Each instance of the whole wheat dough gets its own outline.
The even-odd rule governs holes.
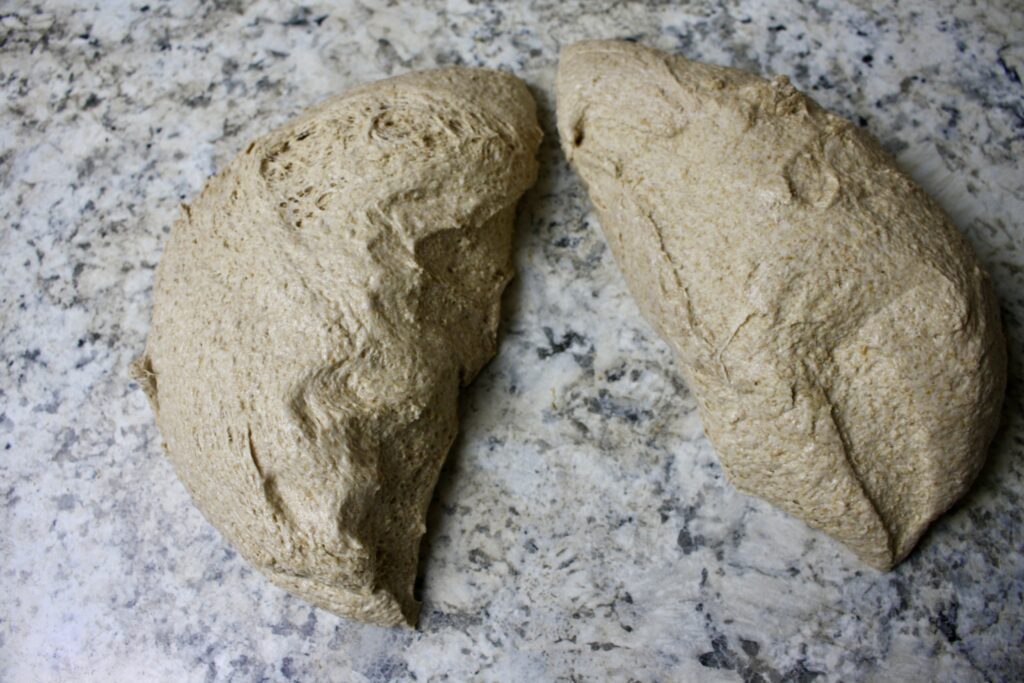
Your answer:
[[[329,100],[253,143],[209,183],[173,228],[157,272],[151,332],[136,371],[151,400],[168,455],[199,508],[245,557],[281,587],[342,616],[383,625],[415,622],[419,606],[412,592],[427,507],[441,466],[457,431],[456,394],[495,353],[500,296],[513,273],[509,259],[516,201],[536,178],[535,154],[541,137],[531,96],[521,80],[486,69],[450,68],[410,74],[364,86]]]
[[[1005,382],[1005,350],[994,296],[967,243],[932,199],[907,178],[875,141],[843,119],[825,111],[781,77],[768,81],[738,70],[697,63],[625,42],[600,41],[577,43],[562,52],[557,78],[558,126],[563,148],[587,185],[613,253],[643,313],[677,352],[681,368],[698,401],[704,427],[731,481],[844,542],[867,564],[888,569],[907,555],[928,525],[966,491],[980,468],[997,423]]]

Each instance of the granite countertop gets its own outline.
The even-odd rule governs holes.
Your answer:
[[[1024,666],[1024,463],[1021,348],[1024,337],[1024,98],[1024,16],[1011,2],[928,2],[869,10],[876,2],[702,2],[576,3],[433,0],[418,4],[368,0],[322,4],[146,1],[0,8],[0,511],[0,681],[526,680],[747,681],[1018,681]],[[413,69],[453,63],[502,67],[526,78],[538,100],[545,129],[541,178],[522,204],[516,242],[517,278],[504,299],[500,353],[461,399],[462,427],[431,508],[421,590],[424,606],[418,631],[353,624],[287,595],[247,565],[193,507],[164,457],[146,399],[126,373],[146,336],[154,269],[177,208],[251,139],[318,100],[355,84]],[[910,558],[891,573],[872,572],[830,539],[727,484],[668,349],[637,314],[580,185],[555,145],[552,90],[558,47],[586,37],[629,37],[694,58],[789,76],[798,87],[871,131],[948,210],[993,276],[1011,350],[1011,377],[1002,427],[981,478],[966,499],[933,527]]]

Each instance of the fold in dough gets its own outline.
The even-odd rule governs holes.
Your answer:
[[[934,201],[902,173],[875,140],[798,92],[783,76],[769,82],[742,71],[693,62],[626,42],[600,41],[575,44],[562,52],[557,79],[558,127],[563,149],[585,182],[612,251],[642,312],[677,353],[681,369],[697,398],[704,427],[730,480],[741,490],[763,498],[846,544],[865,562],[885,570],[906,557],[928,525],[966,491],[979,470],[996,427],[1006,379],[1005,348],[992,289],[968,245]]]
[[[456,394],[494,354],[501,292],[513,274],[510,251],[516,202],[537,176],[535,154],[541,137],[531,96],[521,80],[486,69],[451,68],[410,74],[360,87],[322,104],[253,143],[209,183],[175,225],[157,271],[151,333],[135,371],[151,400],[169,458],[197,505],[248,561],[285,589],[340,615],[377,624],[415,623],[419,607],[412,592],[420,540],[432,489],[457,429]]]

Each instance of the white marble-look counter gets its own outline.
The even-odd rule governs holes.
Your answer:
[[[0,15],[0,673],[2,681],[569,681],[1011,681],[1024,671],[1024,597],[1022,351],[1024,332],[1024,14],[1011,2],[920,2],[873,11],[870,2],[589,3],[433,1],[415,4],[369,0],[311,5],[225,0],[204,3],[143,1],[4,3]],[[149,407],[126,373],[147,332],[153,270],[180,202],[188,199],[250,139],[320,99],[367,80],[451,62],[504,68],[525,77],[539,101],[546,132],[541,179],[523,203],[516,242],[517,277],[505,299],[500,353],[462,399],[463,428],[438,488],[422,570],[423,612],[419,630],[383,629],[350,623],[284,594],[241,560],[194,508],[162,455]],[[991,272],[1002,307],[1011,353],[1011,377],[1003,425],[983,474],[966,500],[938,522],[909,559],[888,575],[866,569],[835,542],[726,484],[668,350],[636,312],[583,193],[554,142],[552,86],[559,47],[584,37],[630,37],[695,58],[790,76],[796,85],[873,132],[950,212]]]

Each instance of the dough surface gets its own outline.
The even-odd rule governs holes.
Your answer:
[[[516,202],[537,176],[535,156],[541,136],[531,95],[521,80],[497,71],[457,67],[409,74],[359,87],[323,103],[251,144],[207,185],[174,226],[156,274],[151,332],[135,372],[151,400],[168,456],[199,508],[247,559],[281,587],[342,616],[382,625],[415,623],[419,608],[412,591],[426,511],[442,463],[457,431],[457,394],[495,353],[500,297],[513,273],[510,254]]]
[[[834,536],[874,568],[888,569],[908,554],[929,524],[966,491],[981,467],[997,424],[1006,380],[1005,346],[992,289],[966,241],[935,202],[901,172],[874,139],[798,92],[784,77],[768,81],[738,70],[697,63],[622,41],[587,41],[562,51],[557,79],[558,125],[562,147],[586,184],[611,249],[643,314],[676,351],[682,372],[697,398],[704,427],[731,482]]]

